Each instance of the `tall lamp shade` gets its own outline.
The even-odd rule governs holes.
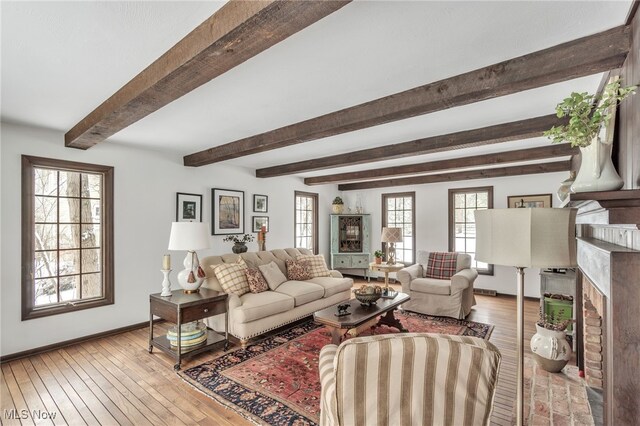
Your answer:
[[[187,254],[183,263],[185,269],[177,273],[177,278],[180,285],[186,293],[198,292],[201,285],[205,277],[204,272],[200,266],[198,258],[195,252],[197,250],[205,249],[210,247],[209,238],[209,229],[207,223],[199,222],[173,222],[171,228],[170,237],[168,247],[169,250],[186,250]]]
[[[524,353],[523,347],[524,325],[524,267],[544,268],[551,267],[576,267],[576,244],[575,233],[576,209],[534,208],[512,208],[510,209],[492,209],[475,211],[476,234],[476,250],[475,259],[484,263],[517,267],[517,275],[517,426],[523,425],[523,375]]]
[[[398,227],[383,227],[381,237],[381,242],[388,243],[389,247],[387,251],[387,264],[395,264],[395,247],[393,243],[402,242],[402,228]]]

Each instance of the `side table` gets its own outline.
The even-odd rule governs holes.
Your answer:
[[[191,357],[208,350],[220,343],[224,342],[224,351],[228,349],[229,344],[228,333],[228,295],[214,290],[202,288],[196,293],[187,294],[180,290],[173,290],[171,296],[163,297],[158,293],[150,294],[149,353],[152,353],[153,347],[157,348],[173,357],[176,361],[174,369],[179,370],[183,358]],[[214,330],[207,328],[207,340],[200,345],[183,349],[180,347],[181,339],[181,326],[186,323],[202,319],[223,313],[225,314],[225,332],[224,336]],[[153,319],[154,315],[177,325],[177,348],[172,347],[166,335],[162,335],[154,338],[154,330]]]
[[[379,271],[384,273],[385,277],[385,289],[382,298],[391,298],[395,297],[397,293],[394,291],[389,289],[389,273],[399,271],[405,267],[405,265],[397,263],[393,264],[382,263],[378,264],[372,261],[369,266],[371,271]]]

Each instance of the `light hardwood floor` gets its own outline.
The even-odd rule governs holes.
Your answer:
[[[148,329],[143,328],[114,336],[99,339],[34,356],[2,364],[2,378],[0,382],[0,416],[3,425],[33,424],[146,425],[250,425],[250,423],[232,411],[224,408],[182,381],[173,371],[173,360],[155,349],[153,355],[147,352]],[[492,420],[493,425],[511,425],[512,408],[515,395],[515,298],[477,296],[477,303],[468,319],[495,325],[490,341],[498,347],[503,355]],[[538,311],[538,301],[526,300],[525,305],[525,337],[527,344],[535,329],[534,325]],[[11,421],[5,414],[9,410],[22,410],[57,413],[54,419],[29,418]],[[183,368],[199,364],[218,354],[218,352],[201,355],[183,363]],[[164,332],[166,325],[158,325],[156,333]]]

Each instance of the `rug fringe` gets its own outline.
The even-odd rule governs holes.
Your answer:
[[[219,397],[214,393],[208,393],[202,389],[207,389],[198,383],[193,383],[192,379],[188,378],[181,372],[176,372],[177,375],[186,383],[196,390],[214,401],[220,405],[226,410],[230,410],[239,415],[253,424],[259,426],[268,426],[268,423],[263,422],[262,420],[258,418],[260,421],[256,420],[256,417],[242,409],[236,405],[229,402],[223,398]]]

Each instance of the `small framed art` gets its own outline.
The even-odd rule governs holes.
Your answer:
[[[508,196],[508,208],[552,208],[552,194],[537,194],[535,195],[524,195]]]
[[[253,226],[252,227],[252,232],[260,232],[263,226],[264,226],[266,231],[269,232],[269,217],[265,216],[253,216],[252,219]]]
[[[268,211],[268,196],[265,195],[255,194],[253,196],[253,212],[260,213],[267,213]]]
[[[244,234],[244,191],[229,190],[213,188],[212,191],[212,235],[219,235],[240,234]]]
[[[182,193],[177,193],[176,204],[176,222],[202,222],[202,195],[198,194]]]

